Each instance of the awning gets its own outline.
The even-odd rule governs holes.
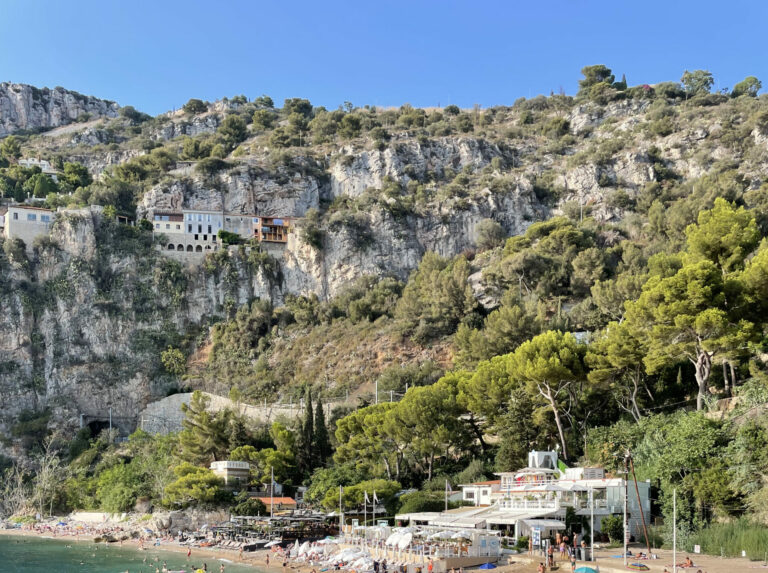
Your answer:
[[[523,520],[525,524],[532,528],[537,527],[544,529],[555,529],[559,530],[567,528],[566,527],[565,523],[561,521],[552,519],[527,519]]]
[[[430,520],[428,525],[435,526],[465,528],[481,528],[485,527],[486,517],[467,517],[443,515],[443,516]]]
[[[536,514],[526,513],[514,515],[514,513],[506,512],[496,512],[486,516],[486,519],[489,524],[500,525],[515,525],[516,523],[530,519],[536,516]]]

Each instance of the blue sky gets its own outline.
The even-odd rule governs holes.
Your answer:
[[[729,87],[751,74],[768,83],[768,49],[759,31],[768,18],[768,1],[608,0],[407,1],[393,0],[322,1],[132,0],[0,0],[0,80],[52,87],[57,85],[120,102],[154,114],[181,106],[190,96],[211,100],[243,93],[251,98],[266,93],[280,103],[286,97],[308,97],[314,104],[335,108],[346,100],[358,105],[396,106],[406,102],[417,106],[510,104],[516,99],[561,89],[574,94],[582,66],[604,62],[619,76],[625,72],[630,85],[679,79],[685,69],[709,69],[715,76],[716,88]]]

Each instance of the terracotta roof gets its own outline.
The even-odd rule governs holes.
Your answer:
[[[282,504],[291,505],[296,505],[297,502],[293,499],[289,497],[265,497],[263,498],[259,498],[265,505]]]

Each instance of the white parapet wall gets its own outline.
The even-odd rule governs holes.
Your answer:
[[[151,403],[139,414],[138,427],[150,433],[163,434],[181,431],[184,414],[181,409],[182,404],[189,404],[193,393],[178,393]],[[288,405],[284,404],[269,404],[262,406],[255,406],[233,401],[225,397],[203,392],[209,399],[209,410],[218,411],[228,408],[240,412],[250,418],[269,423],[279,417],[295,418],[303,414],[303,408],[301,404]],[[330,416],[330,411],[337,403],[332,402],[324,405],[326,416]]]

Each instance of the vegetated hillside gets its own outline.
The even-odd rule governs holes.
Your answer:
[[[191,99],[182,110],[153,118],[124,106],[117,117],[88,122],[79,130],[7,137],[1,143],[0,189],[6,197],[39,196],[52,206],[100,205],[141,218],[153,208],[211,208],[237,213],[304,217],[282,252],[237,249],[209,256],[198,269],[186,269],[150,253],[151,233],[137,229],[123,242],[116,227],[94,215],[92,229],[73,242],[56,235],[27,256],[20,245],[5,243],[8,265],[19,265],[3,293],[8,300],[24,301],[29,288],[49,292],[45,302],[29,299],[29,318],[7,319],[2,348],[2,385],[34,399],[28,408],[13,400],[3,427],[6,435],[24,436],[28,426],[72,425],[82,411],[94,415],[128,394],[132,399],[117,408],[124,417],[169,389],[187,386],[223,391],[235,386],[251,401],[298,396],[306,384],[332,397],[359,392],[366,400],[376,377],[385,376],[382,388],[398,391],[431,381],[454,365],[470,369],[483,360],[514,350],[523,340],[551,329],[594,331],[625,317],[624,301],[637,299],[649,276],[665,276],[682,264],[672,254],[685,248],[685,230],[718,196],[749,208],[762,237],[767,221],[768,101],[748,89],[729,95],[709,93],[707,78],[628,88],[601,69],[588,68],[579,95],[521,98],[510,106],[476,110],[354,107],[326,111],[302,99],[287,100],[279,110],[266,95],[249,102],[241,96],[211,104]],[[650,393],[641,387],[616,405],[637,411],[697,394],[694,368],[682,357],[657,369]],[[758,350],[728,358],[724,371],[716,358],[706,384],[742,383],[760,363]],[[85,284],[74,305],[55,289],[52,279],[81,258],[88,263],[78,276]],[[21,156],[47,158],[63,172],[58,182],[14,162]],[[80,328],[59,339],[45,330],[53,319],[60,329]],[[115,241],[124,245],[107,260],[97,253]],[[201,349],[209,350],[206,363],[183,364]],[[109,285],[145,284],[126,293],[109,289]],[[83,388],[98,398],[84,405],[77,397]],[[576,429],[576,420],[567,419],[563,432],[550,428],[551,436]],[[66,312],[66,325],[45,312]],[[80,254],[82,241],[94,243],[90,254]],[[138,370],[123,367],[132,355]],[[52,273],[44,256],[54,256]]]

